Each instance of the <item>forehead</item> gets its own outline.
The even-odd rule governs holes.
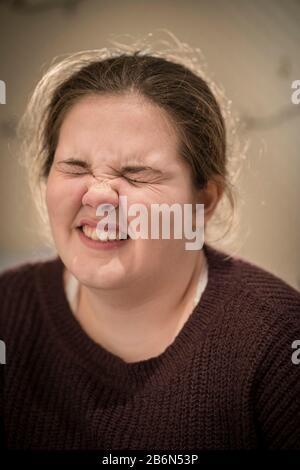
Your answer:
[[[60,131],[57,151],[88,159],[99,159],[103,162],[111,163],[142,162],[152,163],[160,161],[171,164],[178,160],[178,137],[169,115],[161,108],[153,104],[144,98],[136,95],[124,95],[120,96],[110,95],[99,96],[93,95],[84,97],[74,104],[67,113],[62,123]]]

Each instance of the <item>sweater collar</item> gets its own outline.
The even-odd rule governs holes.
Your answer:
[[[72,313],[65,293],[63,280],[64,264],[59,256],[37,264],[35,274],[35,280],[43,315],[49,332],[57,342],[62,354],[67,352],[78,366],[88,371],[97,380],[105,381],[109,386],[117,389],[122,393],[141,387],[147,382],[155,387],[164,386],[170,383],[176,376],[180,378],[180,370],[186,367],[187,359],[198,351],[202,341],[205,337],[209,328],[220,314],[223,304],[230,291],[231,257],[204,244],[204,249],[208,265],[208,278],[207,285],[198,303],[174,340],[160,355],[139,362],[128,363],[92,340],[84,331]]]

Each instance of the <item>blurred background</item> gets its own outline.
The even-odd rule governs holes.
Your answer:
[[[265,268],[300,290],[300,219],[299,214],[300,178],[300,105],[291,104],[292,82],[300,78],[300,0],[202,0],[151,0],[146,1],[136,0],[1,0],[0,5],[1,36],[0,49],[0,79],[6,83],[6,104],[0,104],[0,196],[1,218],[0,245],[0,270],[24,261],[46,257],[52,254],[38,234],[38,217],[29,193],[24,170],[18,163],[14,148],[15,129],[33,89],[54,56],[86,49],[109,47],[109,37],[128,34],[137,39],[160,28],[169,29],[179,40],[202,50],[213,78],[223,86],[241,120],[240,136],[250,143],[236,184],[241,198],[240,224],[238,229],[235,246],[226,249]]]

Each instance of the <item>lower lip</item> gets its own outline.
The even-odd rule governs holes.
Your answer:
[[[100,240],[93,240],[87,237],[80,228],[76,229],[82,242],[88,247],[93,248],[99,250],[108,250],[112,249],[119,248],[125,245],[129,242],[130,238],[122,240],[115,240],[104,242]]]

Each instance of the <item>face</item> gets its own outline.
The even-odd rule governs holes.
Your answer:
[[[113,204],[118,217],[119,197],[126,196],[128,209],[134,203],[142,204],[150,210],[151,204],[196,203],[196,196],[191,184],[191,171],[189,165],[179,157],[177,136],[165,111],[142,98],[134,95],[114,96],[102,95],[84,97],[70,108],[63,121],[53,162],[47,182],[46,201],[51,229],[57,251],[66,267],[80,282],[89,287],[103,289],[121,289],[138,282],[156,282],[175,273],[179,265],[183,268],[189,264],[195,252],[184,249],[185,239],[133,239],[123,242],[118,247],[106,250],[99,250],[85,244],[77,227],[83,218],[101,220],[96,214],[97,207],[101,204]],[[107,182],[102,191],[94,191],[95,182]],[[135,172],[124,168],[131,166],[148,167]],[[127,216],[128,224],[136,217]]]

